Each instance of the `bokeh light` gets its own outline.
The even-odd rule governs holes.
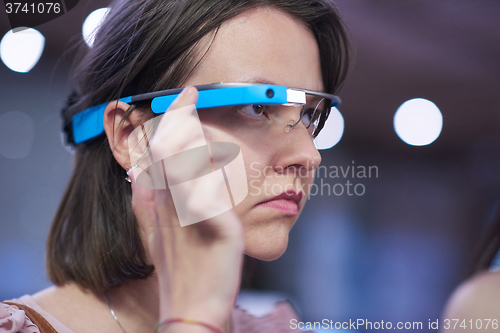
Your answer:
[[[396,112],[394,118],[394,128],[396,133],[400,138],[401,140],[410,145],[417,146],[421,146],[430,144],[438,138],[441,132],[443,124],[443,118],[440,110],[434,103],[428,100],[420,98],[416,98],[407,101],[400,106]]]
[[[0,57],[6,66],[13,71],[23,73],[29,72],[37,63],[42,55],[45,43],[45,37],[36,29],[22,27],[16,29],[10,30],[5,34],[0,42]]]
[[[314,143],[317,149],[322,150],[331,148],[339,142],[342,137],[344,130],[344,119],[338,109],[332,106],[329,116],[322,129],[318,136],[314,139]]]
[[[96,35],[100,26],[104,20],[110,9],[106,7],[104,8],[97,9],[88,15],[83,24],[82,33],[84,40],[89,47],[92,47]]]

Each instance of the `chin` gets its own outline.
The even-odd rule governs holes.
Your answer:
[[[257,233],[248,234],[245,238],[245,254],[251,257],[262,260],[266,261],[270,261],[275,260],[282,256],[287,248],[288,244],[288,230],[285,234],[279,235],[274,234],[270,236],[269,234],[265,235],[262,233],[257,232]]]

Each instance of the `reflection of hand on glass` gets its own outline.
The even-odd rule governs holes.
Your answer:
[[[262,260],[275,260],[286,250],[289,232],[304,208],[321,157],[313,141],[336,98],[333,94],[345,78],[349,57],[346,34],[338,14],[330,1],[319,1],[316,7],[309,2],[292,0],[261,5],[246,1],[147,1],[114,1],[90,49],[86,49],[74,76],[81,91],[63,113],[67,135],[76,148],[74,172],[55,217],[48,240],[47,263],[50,279],[56,286],[16,301],[50,313],[47,319],[61,331],[88,332],[151,332],[160,320],[175,320],[159,327],[160,332],[246,331],[273,332],[290,329],[290,320],[298,317],[289,305],[274,317],[250,318],[234,306],[240,283],[243,254]],[[215,82],[235,83],[253,87],[265,85],[284,88],[301,101],[287,99],[276,104],[252,101],[227,105],[217,104],[197,108],[198,120],[190,111],[172,119],[173,112],[196,104],[204,93],[189,87],[158,121],[153,99],[133,100],[135,96],[183,87],[203,86]],[[181,227],[172,188],[185,183],[179,190],[188,212],[202,218],[201,222]],[[97,105],[99,109],[85,120],[93,133],[81,140],[80,113]],[[207,219],[204,214],[221,203],[226,190],[233,208]],[[237,159],[220,142],[240,148],[241,168],[230,168],[225,165]],[[223,168],[223,176],[202,183],[190,182]],[[182,155],[200,147],[209,150],[208,154],[200,155]]]

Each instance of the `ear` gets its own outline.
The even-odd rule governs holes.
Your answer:
[[[110,147],[114,157],[119,164],[125,169],[130,168],[131,166],[128,145],[128,138],[130,134],[139,123],[140,121],[140,112],[135,110],[130,113],[129,117],[122,122],[121,123],[123,116],[130,106],[130,105],[121,101],[111,101],[106,107],[104,111],[103,124],[105,132],[107,136]]]

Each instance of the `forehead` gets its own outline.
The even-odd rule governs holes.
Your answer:
[[[258,8],[243,13],[224,23],[220,28],[210,48],[187,83],[193,85],[220,82],[242,82],[269,83],[307,89],[323,91],[323,87],[321,75],[318,46],[313,34],[304,24],[282,11],[270,8]]]

